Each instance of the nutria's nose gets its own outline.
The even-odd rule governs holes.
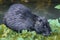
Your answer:
[[[51,33],[51,32],[47,32],[42,34],[45,36],[49,36]]]

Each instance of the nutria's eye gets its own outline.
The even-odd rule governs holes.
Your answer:
[[[41,19],[38,21],[41,22],[43,20]]]

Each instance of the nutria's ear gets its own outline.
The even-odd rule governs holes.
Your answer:
[[[47,18],[42,16],[38,16],[37,19],[38,21],[43,20],[41,21],[47,20]]]

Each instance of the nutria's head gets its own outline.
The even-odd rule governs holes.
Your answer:
[[[39,35],[40,33],[43,34],[45,36],[50,35],[51,31],[51,29],[47,20],[45,17],[40,17],[40,15],[37,19],[35,26],[35,30]]]

